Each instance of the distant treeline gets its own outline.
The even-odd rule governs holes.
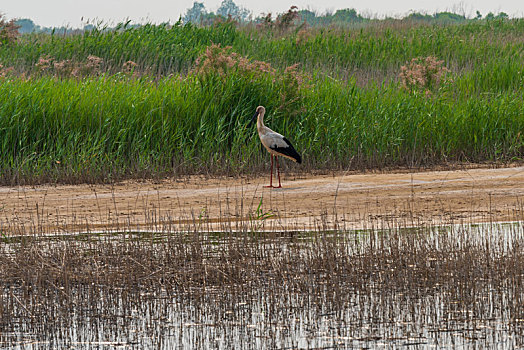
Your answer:
[[[253,16],[252,12],[235,4],[233,0],[223,0],[216,12],[208,11],[203,3],[195,1],[192,7],[186,10],[185,14],[179,18],[179,22],[203,25],[210,25],[217,22],[229,20],[233,20],[243,23],[267,24],[273,22],[272,13],[262,14],[257,17]],[[287,13],[277,14],[275,18],[275,22],[286,15],[293,14],[291,20],[304,23],[310,26],[329,26],[333,25],[340,26],[365,23],[378,20],[372,17],[359,14],[355,8],[340,9],[334,12],[320,13],[307,10],[299,10],[294,5]],[[466,15],[445,11],[432,14],[417,12],[412,12],[402,18],[394,18],[401,20],[409,20],[432,23],[462,23],[468,21],[503,19],[510,18],[505,12],[494,13],[490,12],[484,16],[477,10],[475,17],[469,19]],[[29,18],[14,19],[15,24],[19,27],[18,31],[22,34],[35,32],[56,33],[65,33],[69,34],[80,31],[92,30],[101,23],[95,24],[89,23],[80,28],[73,28],[64,26],[58,27],[42,27]],[[394,19],[386,17],[385,20]]]
[[[91,24],[87,24],[82,28],[72,29],[74,28],[64,26],[58,27],[43,27],[39,25],[35,24],[33,20],[26,18],[17,19],[13,22],[19,27],[18,29],[19,33],[23,34],[36,32],[39,33],[43,32],[44,33],[69,33],[94,29],[95,25]]]

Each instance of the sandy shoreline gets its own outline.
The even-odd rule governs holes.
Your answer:
[[[211,178],[191,177],[183,181],[166,180],[159,182],[147,182],[128,181],[112,185],[46,185],[30,187],[0,187],[0,228],[4,234],[70,232],[132,229],[145,230],[179,229],[224,230],[243,230],[250,227],[261,229],[282,231],[343,228],[367,228],[390,224],[411,226],[417,225],[521,220],[523,216],[524,167],[508,167],[510,168],[457,170],[453,171],[404,172],[321,175],[302,177],[284,177],[282,189],[268,189],[263,187],[268,180],[264,177],[250,179],[238,178]]]

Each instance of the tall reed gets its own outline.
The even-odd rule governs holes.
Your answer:
[[[0,154],[2,158],[0,182],[4,184],[51,181],[109,181],[131,177],[176,175],[193,173],[230,174],[258,172],[268,159],[261,150],[253,129],[246,125],[256,106],[265,105],[268,111],[267,124],[286,135],[304,155],[304,169],[342,169],[396,166],[424,166],[453,161],[510,161],[522,158],[524,122],[521,103],[523,96],[522,41],[518,39],[524,31],[522,20],[471,23],[449,26],[406,26],[379,25],[356,29],[311,29],[304,33],[293,32],[279,33],[225,23],[203,28],[190,25],[148,25],[136,28],[122,25],[115,30],[99,29],[79,35],[23,35],[18,44],[0,48]],[[438,79],[439,83],[420,89],[405,89],[399,81],[403,67],[414,59],[433,56],[448,72]]]

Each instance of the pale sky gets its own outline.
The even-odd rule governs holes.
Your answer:
[[[140,23],[149,22],[157,23],[169,21],[173,23],[192,6],[194,0],[18,0],[0,0],[0,12],[5,14],[8,19],[15,18],[30,18],[37,24],[43,26],[56,26],[83,27],[87,20],[98,19],[110,24],[114,24],[127,19]],[[359,14],[369,17],[376,17],[380,18],[386,16],[397,17],[406,15],[413,11],[431,14],[440,11],[451,11],[471,17],[475,15],[477,9],[484,15],[490,12],[497,13],[503,11],[511,17],[524,17],[524,0],[479,0],[475,1],[439,0],[371,0],[362,1],[334,0],[233,0],[237,5],[247,8],[257,17],[262,13],[283,13],[294,4],[301,9],[307,9],[320,13],[347,8],[355,8]],[[215,12],[223,0],[198,0],[204,3],[207,10]]]

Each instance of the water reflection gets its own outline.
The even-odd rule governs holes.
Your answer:
[[[12,256],[8,263],[19,263],[21,249],[33,249],[25,255],[30,257],[67,246],[65,253],[85,254],[77,263],[100,264],[105,260],[88,258],[100,253],[124,256],[133,249],[139,249],[146,259],[139,260],[140,255],[132,255],[137,273],[122,272],[113,275],[122,280],[105,279],[118,264],[93,266],[99,272],[87,283],[61,277],[60,264],[69,260],[56,254],[40,261],[53,267],[36,280],[12,274],[3,276],[0,312],[1,316],[0,346],[13,349],[52,348],[143,348],[288,349],[337,348],[491,348],[514,349],[524,345],[523,260],[518,248],[523,242],[522,226],[518,223],[509,225],[488,225],[453,228],[434,228],[426,231],[364,232],[316,236],[304,235],[249,239],[239,236],[201,236],[202,261],[212,260],[213,264],[204,267],[206,278],[194,273],[190,278],[202,278],[198,281],[182,280],[198,268],[188,252],[186,264],[177,265],[180,274],[168,272],[159,262],[169,258],[162,249],[193,249],[191,244],[168,243],[170,235],[149,240],[131,235],[89,237],[2,243],[3,256]],[[234,253],[242,256],[233,258],[253,266],[244,268],[238,275],[219,262]],[[476,266],[446,266],[469,261],[482,269],[492,263],[492,273],[476,274]],[[148,274],[137,272],[148,261],[153,261]],[[297,274],[293,261],[301,265],[302,276]],[[409,259],[416,257],[426,249],[426,259]],[[368,255],[376,251],[383,255]]]

